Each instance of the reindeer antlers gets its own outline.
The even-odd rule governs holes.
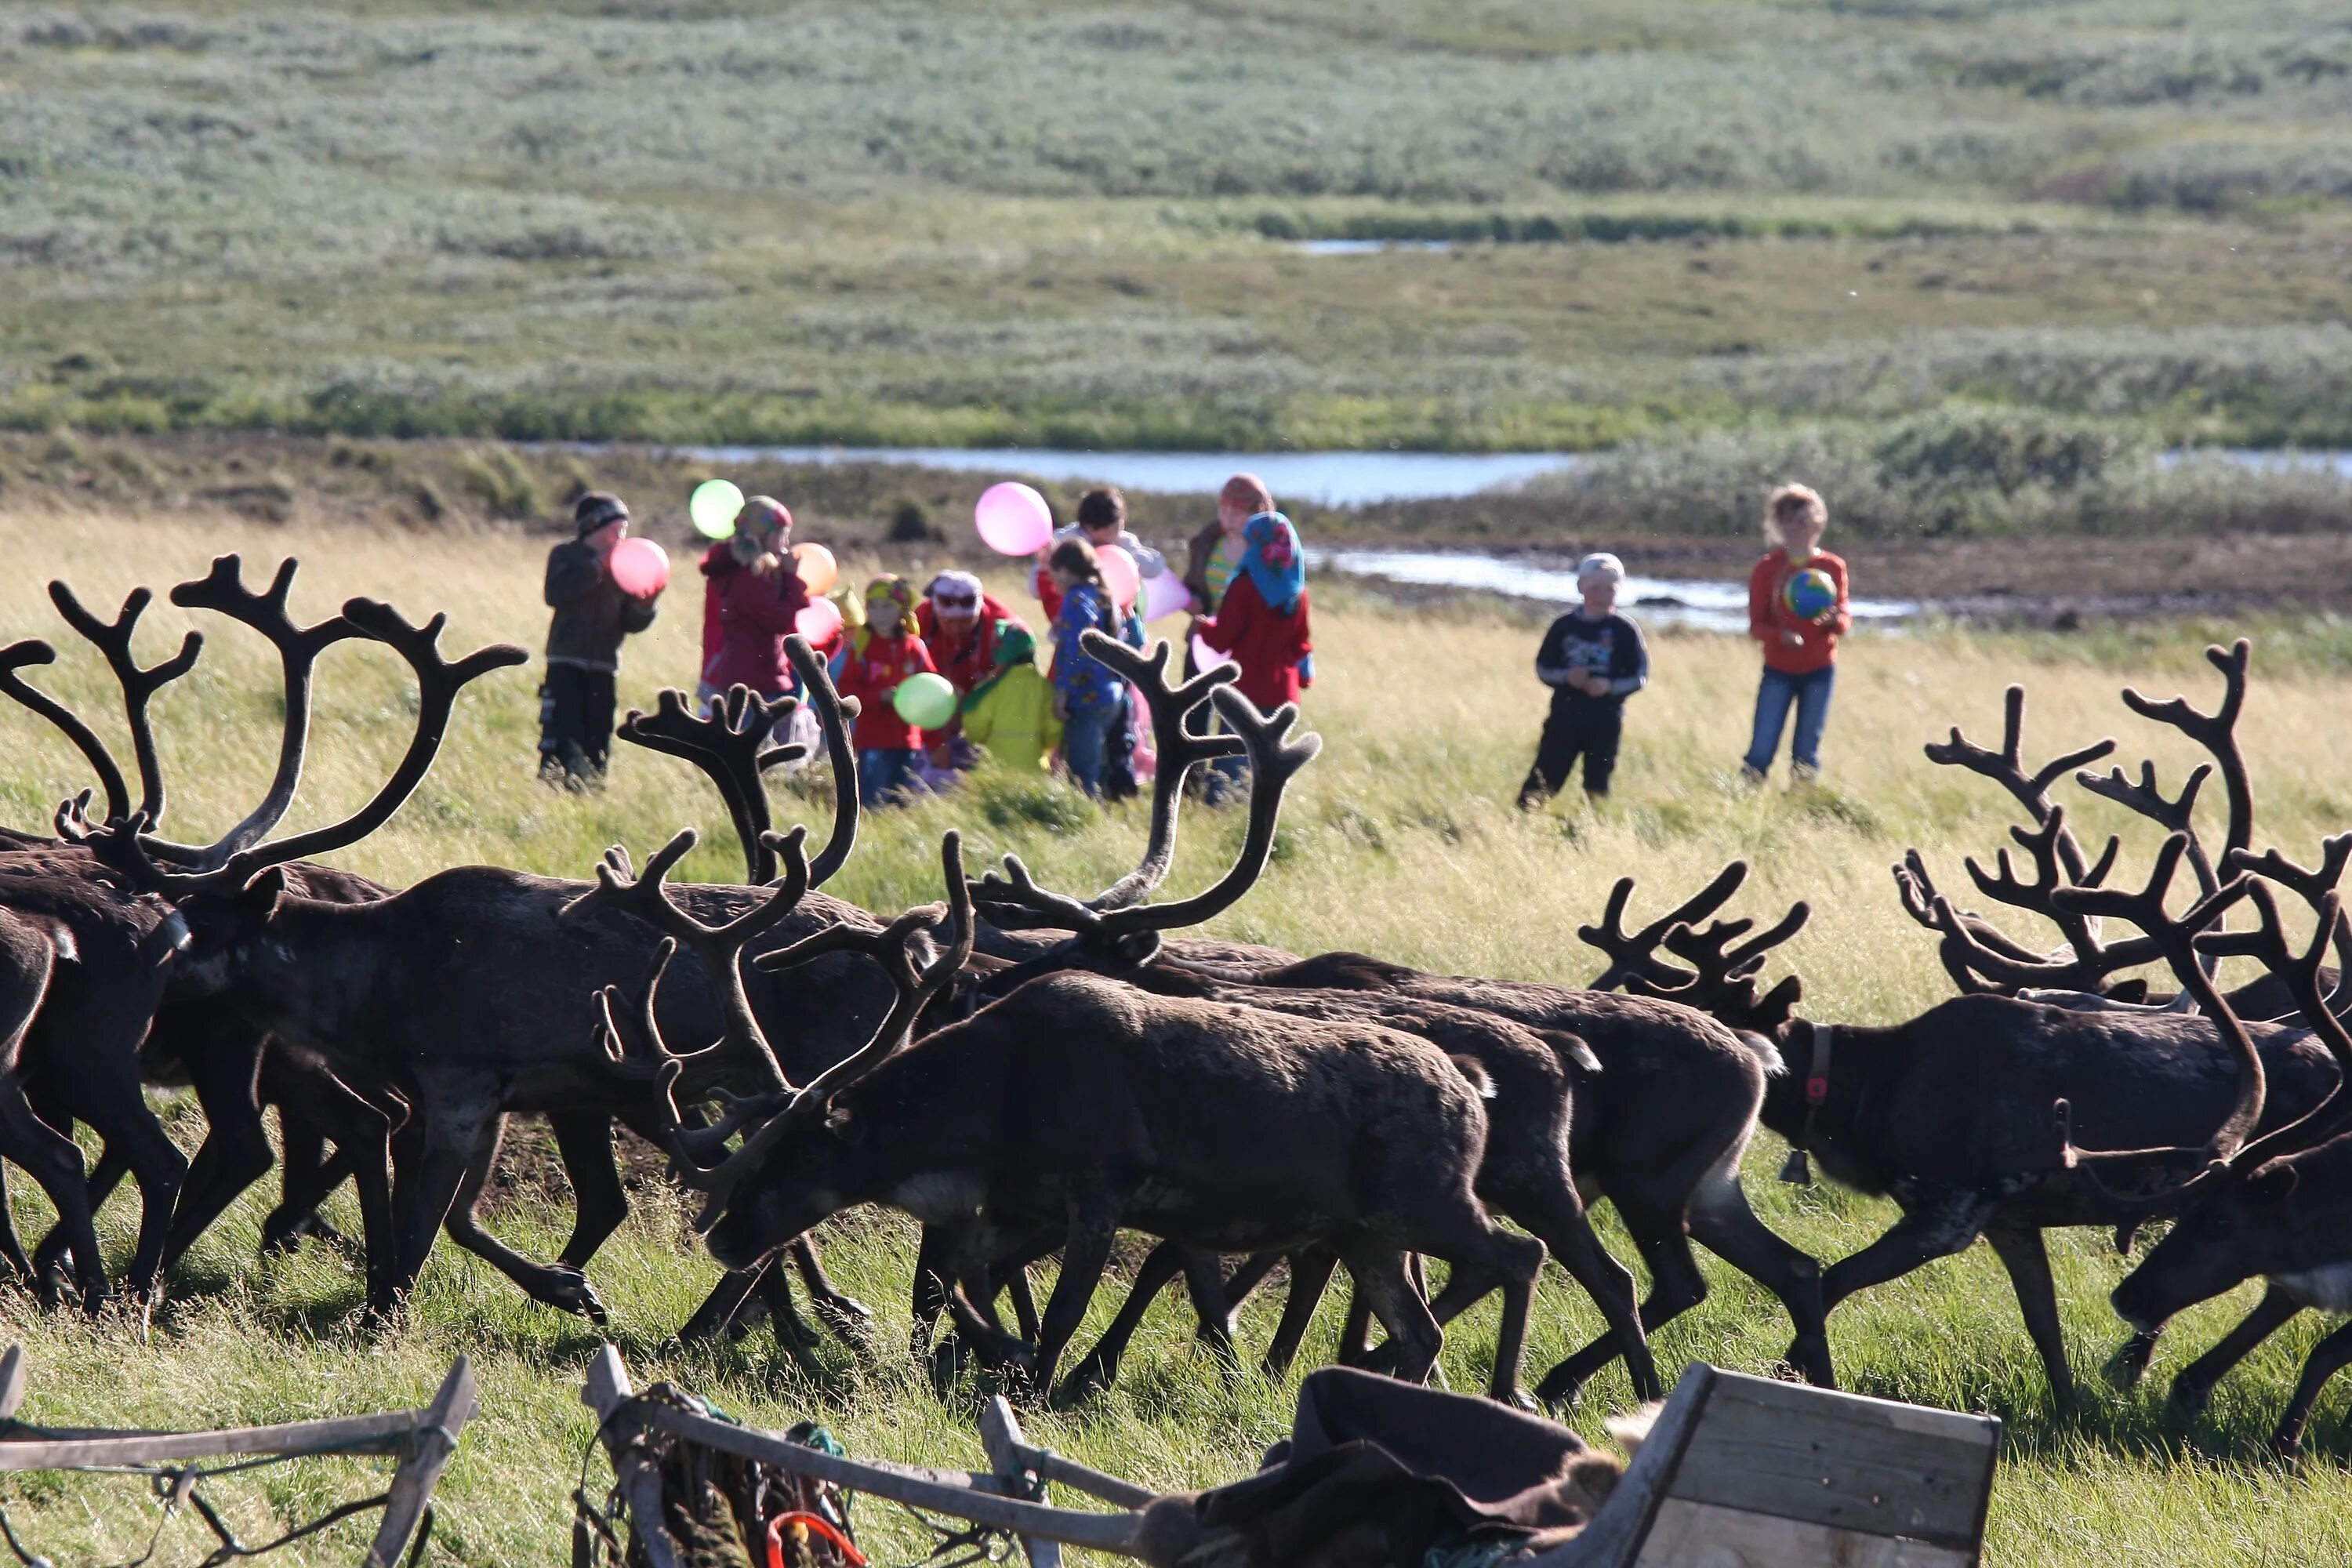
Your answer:
[[[1742,1027],[1772,1034],[1788,1023],[1802,994],[1801,979],[1789,974],[1759,999],[1754,983],[1770,950],[1787,942],[1810,920],[1810,905],[1798,901],[1776,924],[1741,942],[1755,926],[1753,919],[1717,920],[1702,930],[1690,922],[1718,910],[1744,882],[1749,869],[1746,861],[1734,860],[1696,895],[1631,937],[1622,932],[1623,912],[1635,883],[1633,878],[1622,878],[1611,892],[1602,926],[1580,928],[1580,937],[1611,955],[1610,964],[1592,984],[1594,990],[1620,986],[1631,994],[1682,1002]],[[1678,970],[1655,960],[1652,952],[1660,943],[1692,964],[1694,973]]]

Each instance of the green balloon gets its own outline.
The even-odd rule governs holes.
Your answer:
[[[692,492],[689,502],[689,515],[694,525],[700,533],[714,540],[725,540],[735,531],[735,520],[745,500],[740,489],[730,480],[714,479],[698,485]]]
[[[958,708],[958,695],[950,681],[933,672],[919,672],[900,683],[892,697],[893,708],[903,721],[919,729],[939,728],[952,719]]]

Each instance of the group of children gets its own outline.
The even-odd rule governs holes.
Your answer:
[[[1748,581],[1749,637],[1763,645],[1763,671],[1741,777],[1760,785],[1773,762],[1792,704],[1798,712],[1790,755],[1792,774],[1802,781],[1818,773],[1840,637],[1851,629],[1846,564],[1818,547],[1829,518],[1822,496],[1807,486],[1788,483],[1768,497],[1763,531],[1771,547],[1751,570]],[[1625,571],[1616,555],[1598,552],[1580,561],[1577,577],[1581,604],[1551,624],[1536,656],[1536,675],[1554,693],[1535,760],[1520,791],[1519,805],[1532,810],[1558,794],[1581,758],[1584,793],[1596,799],[1607,796],[1621,742],[1623,703],[1648,680],[1648,651],[1637,626],[1614,611]],[[1818,606],[1790,590],[1800,574],[1818,572],[1834,591]]]
[[[1137,605],[1118,604],[1102,572],[1098,551],[1118,545],[1149,580],[1171,570],[1163,557],[1129,531],[1123,496],[1103,488],[1083,497],[1076,521],[1039,553],[1034,584],[1053,639],[1049,668],[1039,668],[1036,636],[969,571],[940,571],[919,595],[908,579],[886,573],[844,604],[839,627],[819,643],[839,692],[860,701],[853,732],[864,803],[872,805],[944,785],[984,759],[1017,773],[1050,769],[1057,753],[1073,784],[1099,799],[1136,794],[1141,739],[1128,683],[1082,647],[1082,633],[1093,628],[1139,649],[1146,640]],[[574,506],[575,539],[551,551],[545,587],[552,620],[541,711],[541,776],[578,789],[593,785],[608,766],[620,641],[654,622],[655,595],[630,596],[614,583],[605,563],[627,531],[628,510],[616,496],[595,491]],[[1243,474],[1224,487],[1216,524],[1195,540],[1186,582],[1197,603],[1189,635],[1240,664],[1239,685],[1264,707],[1293,700],[1312,675],[1303,559],[1295,531],[1258,479]],[[735,684],[769,698],[793,692],[798,683],[782,647],[812,604],[791,547],[792,514],[770,497],[746,500],[730,535],[704,552],[705,611],[698,699],[707,709]],[[894,701],[905,682],[922,673],[941,676],[956,694],[953,715],[926,728],[906,719]],[[1210,782],[1213,798],[1240,777],[1227,759]],[[815,740],[813,717],[796,712],[797,739]]]
[[[1123,497],[1108,487],[1084,496],[1076,520],[1038,553],[1033,584],[1052,634],[1050,668],[1040,670],[1034,632],[966,571],[940,572],[920,596],[906,578],[886,574],[869,583],[824,647],[838,690],[861,701],[855,729],[862,796],[869,806],[943,784],[985,757],[1019,772],[1049,769],[1057,752],[1073,784],[1099,799],[1135,793],[1140,739],[1128,682],[1082,647],[1090,628],[1139,649],[1146,641],[1138,607],[1117,603],[1097,552],[1123,548],[1147,581],[1171,570],[1164,558],[1129,531]],[[1818,773],[1840,639],[1851,627],[1846,563],[1818,547],[1829,518],[1817,491],[1790,483],[1768,498],[1764,527],[1770,548],[1748,576],[1749,636],[1763,645],[1763,669],[1742,777],[1763,781],[1794,708],[1791,770],[1800,780]],[[1186,640],[1223,655],[1238,665],[1236,689],[1263,710],[1297,700],[1314,677],[1303,550],[1295,529],[1259,479],[1240,474],[1220,494],[1218,521],[1192,539],[1184,579],[1195,606]],[[593,491],[575,504],[575,538],[550,552],[544,590],[552,614],[541,698],[541,774],[578,787],[599,778],[609,763],[619,644],[655,620],[655,600],[624,593],[607,565],[630,521],[618,496]],[[1518,804],[1532,809],[1559,793],[1580,761],[1586,795],[1606,796],[1620,751],[1624,704],[1648,679],[1648,651],[1639,628],[1614,607],[1625,568],[1613,553],[1593,552],[1578,564],[1580,605],[1551,624],[1536,655],[1536,674],[1553,697]],[[705,605],[699,699],[707,705],[737,683],[769,697],[796,689],[782,645],[812,601],[791,552],[791,513],[772,497],[746,500],[730,536],[704,553]],[[893,702],[902,684],[923,672],[943,676],[957,695],[954,715],[929,730],[908,721]],[[1221,759],[1208,781],[1213,800],[1240,783],[1239,759]]]

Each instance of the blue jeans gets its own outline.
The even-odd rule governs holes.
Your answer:
[[[1834,679],[1834,665],[1807,674],[1791,674],[1766,668],[1757,699],[1750,748],[1744,761],[1747,768],[1759,775],[1769,772],[1792,701],[1798,713],[1790,750],[1791,763],[1800,769],[1819,770],[1819,746],[1826,724]]]
[[[1090,796],[1100,798],[1112,727],[1124,722],[1125,705],[1115,701],[1071,709],[1064,723],[1063,748],[1065,761],[1073,780]]]
[[[866,808],[879,807],[894,794],[918,792],[922,788],[912,769],[916,752],[909,748],[861,750],[857,754],[860,804]]]

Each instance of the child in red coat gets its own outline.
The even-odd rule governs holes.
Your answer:
[[[1750,637],[1763,644],[1763,672],[1742,776],[1759,784],[1769,769],[1792,704],[1797,715],[1790,752],[1792,775],[1801,780],[1813,777],[1820,769],[1819,749],[1830,706],[1839,638],[1851,629],[1846,563],[1817,547],[1828,521],[1825,503],[1816,491],[1798,483],[1778,488],[1768,500],[1764,531],[1775,546],[1755,565],[1749,579]],[[1833,603],[1803,616],[1789,602],[1791,579],[1811,569],[1827,575],[1834,590]]]
[[[912,675],[934,670],[933,661],[919,635],[913,588],[898,575],[884,575],[868,584],[866,593],[866,625],[851,637],[836,682],[841,695],[859,698],[861,708],[853,736],[858,753],[860,803],[872,809],[894,795],[921,786],[914,763],[924,743],[923,731],[902,720],[891,703],[899,685]]]
[[[1244,527],[1242,558],[1213,616],[1196,619],[1193,632],[1208,648],[1230,655],[1240,671],[1235,689],[1261,710],[1268,712],[1286,703],[1295,703],[1312,677],[1312,648],[1303,552],[1294,526],[1284,514],[1269,510],[1250,518]],[[1246,763],[1235,757],[1218,759],[1210,765],[1206,800],[1213,805],[1230,798],[1244,780]]]

